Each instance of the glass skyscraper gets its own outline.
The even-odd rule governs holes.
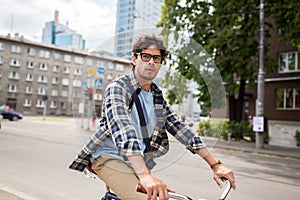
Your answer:
[[[85,41],[82,36],[82,35],[76,33],[76,31],[72,30],[66,25],[60,24],[58,21],[58,11],[55,11],[55,19],[52,21],[46,22],[45,26],[43,29],[42,39],[42,43],[51,44],[64,47],[71,49],[81,50],[85,48]]]
[[[116,27],[115,50],[115,56],[124,58],[131,59],[131,52],[133,39],[134,35],[134,31],[139,29],[154,28],[160,20],[161,12],[161,8],[164,0],[118,0],[117,5],[117,18]]]

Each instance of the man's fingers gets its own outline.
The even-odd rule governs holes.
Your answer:
[[[215,176],[213,177],[215,181],[220,188],[222,188],[222,183],[219,177],[217,176]]]

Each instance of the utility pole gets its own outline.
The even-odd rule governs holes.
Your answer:
[[[259,67],[257,85],[257,90],[256,109],[256,116],[259,117],[263,117],[264,115],[264,0],[260,0],[260,4],[259,9],[260,7],[259,22]],[[260,131],[262,132],[256,131],[256,148],[263,148],[264,146],[264,137],[263,132],[264,130]]]

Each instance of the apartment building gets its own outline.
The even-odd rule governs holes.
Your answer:
[[[132,69],[128,60],[105,55],[101,55],[78,50],[72,50],[62,47],[52,45],[33,42],[25,39],[17,34],[13,36],[9,35],[0,37],[0,105],[6,104],[11,108],[25,115],[41,115],[46,111],[46,115],[65,115],[70,116],[80,114],[80,107],[86,102],[92,101],[90,109],[96,110],[99,116],[105,89],[108,83],[115,78],[122,75]],[[93,95],[86,95],[91,91]]]

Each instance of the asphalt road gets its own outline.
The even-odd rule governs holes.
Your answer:
[[[80,121],[68,118],[48,118],[44,121],[40,118],[26,118],[17,122],[4,121],[0,134],[0,189],[4,190],[27,200],[52,200],[56,199],[63,200],[99,200],[101,195],[104,191],[104,184],[99,180],[86,177],[82,174],[68,169],[68,165],[81,147],[83,142],[87,140],[90,134],[80,128]],[[234,170],[237,182],[237,190],[230,192],[228,199],[235,200],[298,199],[300,195],[300,160],[268,156],[213,148],[212,153],[226,165]],[[168,186],[180,193],[186,194],[194,198],[217,199],[222,192],[213,181],[211,171],[205,162],[196,156],[191,154],[176,142],[172,142],[169,154],[159,159],[153,174],[164,180]]]

